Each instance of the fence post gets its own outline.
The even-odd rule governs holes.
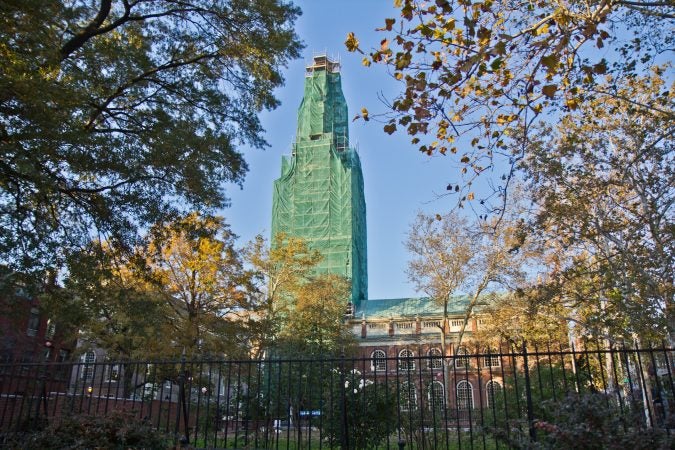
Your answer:
[[[348,426],[347,413],[345,377],[345,353],[343,348],[341,352],[340,361],[340,384],[339,388],[340,392],[341,410],[341,448],[344,450],[348,450],[349,448]]]
[[[529,367],[528,363],[526,342],[524,339],[522,347],[523,359],[525,382],[526,395],[527,409],[527,415],[529,430],[529,434],[532,441],[536,441],[536,431],[534,427],[533,404],[532,400],[531,385],[529,373]]]
[[[40,407],[43,406],[45,418],[45,424],[48,417],[47,394],[46,384],[47,376],[47,362],[45,362],[43,366],[38,369],[40,373],[38,377],[39,381],[39,392],[35,410],[35,425],[38,426],[40,417]],[[30,418],[30,412],[29,415]]]
[[[179,435],[181,412],[183,412],[185,425],[183,435],[180,440],[181,447],[187,446],[189,442],[188,431],[187,424],[188,426],[187,413],[185,406],[185,375],[186,355],[184,350],[180,360],[180,369],[178,377],[179,390],[178,395],[178,402],[176,406],[175,437]]]

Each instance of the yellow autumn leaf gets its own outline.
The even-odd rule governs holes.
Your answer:
[[[346,47],[349,52],[353,52],[359,50],[359,42],[354,33],[353,32],[349,32],[347,36],[347,38],[344,43]]]
[[[544,24],[535,30],[535,35],[541,35],[546,33],[549,31],[549,27],[547,23],[545,24]]]

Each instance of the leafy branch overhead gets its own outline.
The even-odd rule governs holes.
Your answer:
[[[663,56],[673,48],[672,22],[675,17],[675,7],[672,2],[608,1],[491,1],[439,0],[433,1],[395,0],[395,5],[400,11],[400,18],[385,18],[383,27],[378,29],[385,37],[365,55],[357,36],[350,32],[345,43],[347,50],[364,54],[363,64],[369,66],[374,63],[386,65],[392,76],[401,83],[401,92],[388,105],[388,112],[380,117],[386,122],[384,129],[389,135],[400,130],[410,135],[412,144],[424,153],[457,154],[465,177],[477,175],[494,165],[497,156],[504,156],[508,163],[521,157],[530,126],[551,117],[547,114],[574,111],[583,103],[599,98],[616,99],[674,118],[672,107],[664,109],[623,96],[615,87],[615,80],[632,77],[663,61]]]
[[[63,254],[82,246],[93,234],[117,242],[131,243],[138,229],[177,213],[192,210],[208,211],[228,204],[222,185],[226,182],[241,183],[248,167],[236,146],[246,143],[256,147],[266,146],[257,113],[279,105],[272,91],[283,83],[281,68],[298,56],[301,46],[292,26],[300,10],[279,0],[244,1],[206,0],[121,0],[73,1],[11,0],[0,3],[0,54],[3,60],[0,89],[0,260],[17,270],[57,265]]]

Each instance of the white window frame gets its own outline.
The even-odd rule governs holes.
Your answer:
[[[428,402],[428,406],[430,410],[437,409],[435,410],[444,409],[446,400],[445,395],[445,388],[442,382],[438,381],[433,381],[428,385],[427,392]]]
[[[493,349],[488,347],[485,351],[484,363],[484,367],[488,368],[492,367],[492,368],[501,366],[500,358],[498,354]]]
[[[471,367],[471,365],[468,350],[463,346],[459,346],[456,351],[454,363],[456,368],[461,369],[466,369]]]
[[[96,353],[92,350],[91,350],[84,353],[81,357],[81,361],[83,364],[81,369],[80,378],[83,380],[93,380],[95,368],[96,358],[97,360]]]
[[[401,411],[413,411],[417,409],[417,392],[416,387],[414,383],[409,381],[404,381],[399,385],[400,393],[400,407]]]
[[[429,358],[428,363],[428,368],[433,370],[438,369],[443,369],[443,358],[442,351],[435,347],[428,350],[428,354]]]
[[[377,349],[372,352],[371,357],[371,371],[377,372],[381,372],[383,373],[387,371],[387,365],[386,352],[380,349]]]
[[[414,371],[415,369],[414,352],[409,349],[404,349],[399,352],[398,357],[398,367],[399,371]]]
[[[472,409],[474,409],[475,405],[474,401],[473,388],[472,384],[467,380],[460,380],[456,386],[456,394],[457,408],[462,411]]]

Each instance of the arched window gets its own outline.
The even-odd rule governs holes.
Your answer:
[[[457,405],[458,409],[463,410],[474,409],[473,389],[471,383],[465,380],[457,382]]]
[[[401,411],[411,411],[417,409],[417,397],[416,388],[414,384],[406,381],[401,383],[399,387],[400,403],[399,401]]]
[[[431,348],[428,353],[429,359],[429,369],[442,369],[443,365],[442,353],[440,349],[436,348]]]
[[[438,381],[432,381],[428,386],[428,404],[430,410],[441,410],[445,406],[445,402],[444,387],[442,383]]]
[[[386,353],[382,350],[375,350],[371,356],[372,361],[371,362],[371,370],[378,372],[386,372],[387,366]]]
[[[82,355],[81,360],[83,364],[82,366],[80,375],[83,380],[89,380],[93,379],[95,367],[94,365],[96,361],[96,355],[94,351],[88,351]]]
[[[462,346],[457,348],[455,355],[455,367],[464,369],[470,367],[470,362],[467,349]]]
[[[493,348],[486,348],[485,350],[484,367],[500,367],[500,358],[495,349]]]
[[[400,371],[411,371],[415,369],[415,364],[413,359],[414,355],[412,351],[408,349],[403,349],[405,350],[401,350],[399,354],[398,367]]]
[[[486,383],[486,398],[488,407],[496,406],[502,394],[502,386],[499,382],[494,380],[491,380]]]

